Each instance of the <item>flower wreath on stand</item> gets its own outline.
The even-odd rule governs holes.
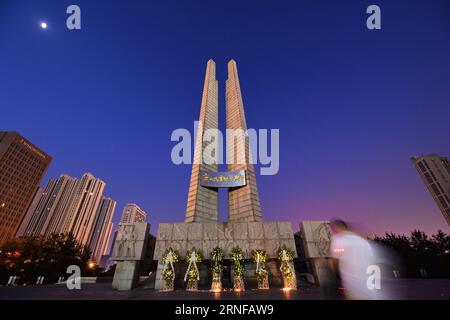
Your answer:
[[[217,292],[222,290],[222,284],[221,280],[223,269],[223,260],[225,255],[223,250],[219,247],[214,247],[210,253],[212,280],[211,291]]]
[[[258,289],[269,289],[268,276],[268,272],[266,267],[266,263],[268,259],[268,255],[266,251],[264,250],[258,249],[252,251],[252,258],[254,263],[255,261],[256,265],[256,269],[255,271],[257,276],[258,284]]]
[[[192,248],[192,250],[188,251],[186,257],[186,261],[188,264],[184,279],[185,283],[187,280],[188,282],[186,290],[189,291],[197,291],[198,289],[198,281],[200,280],[198,266],[196,265],[202,263],[202,258],[199,250],[195,248]]]
[[[232,264],[233,268],[233,287],[234,291],[243,291],[245,290],[244,279],[244,267],[243,263],[244,257],[242,250],[238,247],[237,246],[232,248],[231,255]]]
[[[284,282],[284,289],[291,289],[296,290],[297,286],[294,266],[293,261],[295,255],[293,251],[284,245],[283,245],[277,250],[277,255],[281,265],[280,270],[282,274]]]
[[[162,273],[163,287],[162,291],[173,291],[174,289],[174,284],[175,274],[174,263],[178,262],[178,255],[175,250],[170,247],[166,248],[163,254],[162,259],[162,263],[164,264],[164,268]]]

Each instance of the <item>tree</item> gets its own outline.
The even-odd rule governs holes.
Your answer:
[[[374,241],[392,249],[402,258],[403,265],[407,272],[407,276],[417,277],[421,275],[420,270],[425,269],[428,275],[434,277],[450,277],[450,237],[441,230],[430,237],[420,230],[413,230],[409,237],[392,233],[386,233],[383,237],[375,236]]]
[[[65,276],[67,267],[71,265],[78,265],[82,272],[87,270],[87,265],[89,261],[91,254],[88,248],[77,242],[71,233],[67,234],[52,234],[48,238],[36,237],[26,237],[17,239],[13,239],[5,243],[1,251],[0,258],[5,266],[10,275],[16,275],[20,277],[20,281],[24,283],[34,283],[38,276],[44,276],[47,282],[54,282],[61,276]]]
[[[450,252],[450,236],[443,232],[442,230],[438,230],[437,233],[432,236],[432,240],[434,244],[435,245],[439,255],[449,254]]]

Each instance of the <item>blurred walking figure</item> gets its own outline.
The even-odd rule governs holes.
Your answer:
[[[341,220],[334,220],[330,222],[330,228],[333,235],[330,249],[333,263],[331,267],[334,272],[339,274],[341,283],[344,288],[344,295],[346,299],[359,299],[368,300],[377,298],[377,290],[376,286],[380,283],[381,279],[372,279],[374,277],[380,277],[381,274],[372,274],[373,267],[376,261],[374,253],[369,242],[360,236],[350,231],[346,223]],[[370,281],[375,280],[375,286]]]

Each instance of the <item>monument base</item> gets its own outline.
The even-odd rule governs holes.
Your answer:
[[[302,221],[300,224],[300,235],[303,254],[302,259],[307,262],[309,271],[314,275],[314,283],[324,287],[333,285],[335,278],[329,267],[329,260],[331,255],[330,251],[331,235],[329,228],[329,221]]]
[[[311,265],[314,272],[314,277],[315,283],[322,287],[324,287],[329,286],[333,284],[335,280],[333,275],[330,269],[330,265],[329,258],[310,258],[309,260],[309,264]]]
[[[134,288],[139,281],[139,269],[144,265],[147,260],[147,252],[149,249],[149,237],[150,225],[146,223],[130,223],[128,224],[119,224],[119,229],[113,247],[113,253],[111,260],[117,262],[112,285],[112,288],[118,290],[130,290]]]
[[[192,223],[161,223],[158,228],[154,257],[158,261],[158,265],[155,282],[155,289],[162,290],[162,274],[164,267],[161,261],[165,249],[171,247],[178,252],[180,260],[185,260],[187,251],[194,247],[199,250],[204,259],[207,260],[212,249],[217,246],[224,250],[226,260],[230,258],[231,250],[234,246],[238,246],[242,249],[245,259],[251,259],[251,254],[253,250],[262,249],[266,251],[272,262],[268,264],[268,268],[270,277],[275,284],[281,283],[280,274],[275,262],[277,257],[277,251],[280,246],[285,245],[296,253],[296,250],[291,222],[210,222],[200,223],[194,222]],[[244,281],[247,282],[247,276],[254,275],[250,277],[252,281],[256,279],[255,268],[252,264],[246,264],[246,268]],[[208,279],[201,279],[200,284],[204,283],[210,286],[212,281],[209,270],[200,271],[200,278],[208,277]],[[182,274],[184,277],[185,268],[176,272],[178,279]],[[184,264],[180,261],[180,267]]]
[[[130,290],[135,287],[138,282],[138,274],[140,263],[140,261],[120,261],[117,262],[113,280],[112,284],[112,288],[116,290]]]

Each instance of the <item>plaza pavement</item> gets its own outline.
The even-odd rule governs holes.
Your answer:
[[[116,291],[111,289],[111,283],[86,284],[82,284],[81,290],[68,290],[65,285],[47,285],[35,286],[37,285],[14,287],[0,287],[0,300],[22,300],[26,299],[33,300],[278,300],[282,299],[289,300],[323,300],[325,297],[320,287],[308,284],[301,284],[298,291],[294,291],[286,292],[278,288],[267,290],[248,289],[244,292],[237,293],[230,291],[224,291],[220,293],[214,293],[207,291],[199,291],[195,293],[182,290],[177,290],[173,292],[161,292],[150,289],[138,288],[131,291]],[[450,300],[450,279],[395,279],[388,284],[389,292],[397,299],[403,299]]]

